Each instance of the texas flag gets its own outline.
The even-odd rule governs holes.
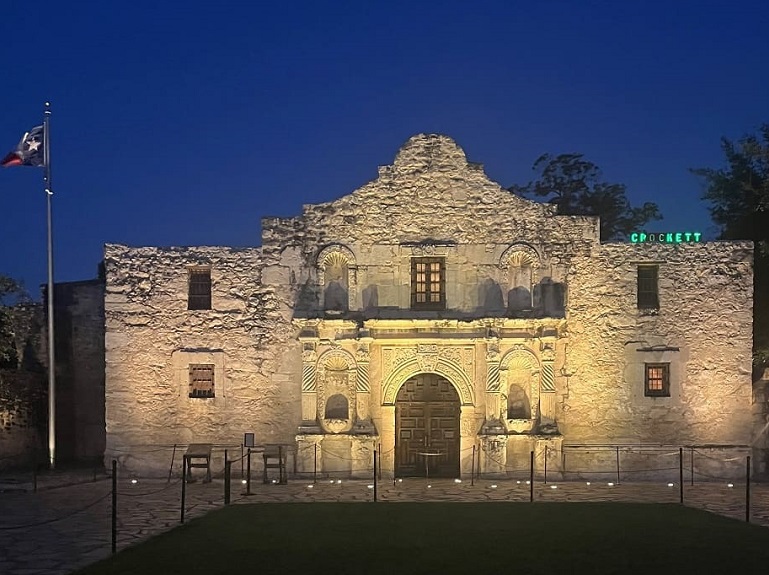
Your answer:
[[[44,126],[40,125],[33,128],[24,134],[15,149],[6,156],[0,162],[0,166],[4,167],[17,166],[45,166],[44,141]]]

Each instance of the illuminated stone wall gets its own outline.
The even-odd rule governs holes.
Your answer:
[[[749,444],[751,435],[752,261],[751,242],[712,242],[700,244],[659,245],[604,244],[588,257],[575,259],[568,280],[571,295],[568,307],[569,343],[565,371],[571,377],[562,377],[562,431],[570,441],[602,441],[611,443],[722,444]],[[659,312],[651,313],[636,309],[636,271],[639,264],[654,263],[659,266]],[[671,366],[670,397],[644,397],[643,363],[669,362]]]
[[[752,281],[749,244],[655,245],[599,244],[597,218],[554,215],[554,207],[515,197],[490,180],[450,138],[421,135],[410,139],[373,181],[331,203],[304,206],[299,218],[263,218],[262,248],[135,248],[106,246],[107,458],[116,455],[128,467],[169,466],[170,445],[198,442],[238,445],[244,432],[255,431],[257,443],[297,443],[296,470],[310,473],[319,446],[321,472],[367,477],[373,448],[381,444],[383,469],[393,471],[394,396],[407,377],[420,373],[439,373],[453,384],[461,400],[462,473],[468,473],[473,445],[481,451],[482,472],[507,476],[528,465],[529,452],[548,450],[548,469],[558,472],[562,443],[749,443],[751,432],[750,371]],[[411,260],[422,256],[443,258],[446,271],[446,309],[438,312],[411,310]],[[659,264],[660,311],[653,316],[639,313],[636,303],[636,268],[641,263]],[[187,311],[187,269],[210,265],[213,285],[212,310]],[[188,364],[209,363],[223,374],[213,399],[187,398]],[[643,397],[643,363],[671,362],[670,398]],[[328,402],[349,407],[347,418],[324,414]],[[516,308],[523,283],[537,305]]]
[[[116,457],[128,469],[169,470],[173,444],[204,443],[239,445],[245,432],[254,432],[260,443],[293,440],[299,410],[299,372],[298,345],[291,323],[290,301],[278,290],[262,282],[286,283],[284,291],[291,294],[290,281],[279,256],[264,259],[259,249],[201,248],[131,248],[108,244],[105,249],[106,288],[106,419],[107,439],[106,460]],[[212,310],[187,311],[189,267],[211,265],[212,287]],[[215,399],[190,398],[188,392],[188,367],[190,363],[215,364]]]

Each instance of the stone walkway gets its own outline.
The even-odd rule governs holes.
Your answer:
[[[0,573],[7,575],[62,575],[111,555],[111,480],[98,479],[91,482],[40,490],[36,493],[23,491],[24,486],[3,490],[0,482]],[[180,521],[181,482],[175,479],[168,483],[163,480],[120,481],[118,487],[118,550],[177,526]],[[470,481],[406,479],[398,482],[380,481],[377,487],[377,499],[382,502],[425,501],[530,501],[530,487],[525,481],[476,479],[474,486]],[[244,495],[245,486],[237,479],[232,484],[232,503],[373,501],[373,484],[365,481],[320,481],[313,485],[311,481],[293,480],[286,485],[265,485],[253,482],[251,496]],[[535,483],[534,501],[609,501],[679,503],[679,486],[660,483],[624,483],[617,485],[600,482]],[[745,521],[745,486],[739,483],[730,488],[724,483],[685,484],[684,504]],[[186,521],[223,506],[223,481],[216,480],[210,484],[192,483],[187,486]],[[769,484],[754,484],[751,489],[751,522],[769,527]]]

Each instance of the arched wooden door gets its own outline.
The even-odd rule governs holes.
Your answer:
[[[427,476],[429,467],[429,477],[459,478],[460,432],[460,402],[457,392],[448,380],[436,374],[421,374],[406,381],[397,394],[395,405],[396,440],[395,445],[396,457],[395,474],[400,477],[415,476]]]

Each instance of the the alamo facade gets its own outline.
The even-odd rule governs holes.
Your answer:
[[[374,449],[379,450],[383,472],[400,476],[431,474],[448,477],[467,476],[473,464],[484,474],[504,476],[529,466],[529,453],[548,447],[557,455],[564,445],[750,445],[753,422],[751,413],[752,245],[748,242],[600,243],[597,217],[557,216],[553,207],[517,197],[490,180],[449,137],[419,134],[403,145],[392,165],[380,167],[378,178],[334,202],[305,206],[298,218],[263,218],[261,248],[198,247],[168,248],[106,246],[106,458],[138,470],[168,470],[168,452],[156,447],[194,443],[239,444],[245,432],[254,432],[257,442],[290,445],[295,470],[355,477],[370,476]],[[555,455],[550,468],[557,473],[560,459]]]

